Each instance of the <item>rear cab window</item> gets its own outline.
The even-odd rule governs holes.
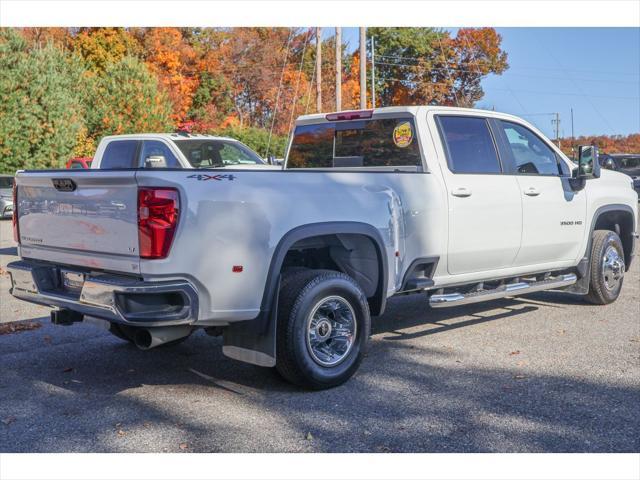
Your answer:
[[[422,168],[422,159],[413,116],[365,119],[329,122],[296,126],[287,158],[286,169],[321,168],[342,168],[397,169],[408,168],[414,172]]]

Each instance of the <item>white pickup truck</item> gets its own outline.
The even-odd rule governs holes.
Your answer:
[[[639,201],[629,176],[600,170],[595,147],[581,147],[577,166],[535,128],[517,117],[490,111],[430,106],[387,108],[299,117],[287,151],[283,170],[140,168],[76,171],[18,171],[14,222],[21,260],[8,265],[14,297],[51,306],[53,323],[101,322],[117,336],[144,349],[180,341],[199,328],[223,337],[223,351],[228,357],[277,369],[285,379],[308,388],[321,389],[341,384],[356,371],[366,351],[370,333],[370,317],[382,314],[388,297],[403,293],[425,293],[425,307],[446,307],[551,289],[574,292],[599,305],[616,301],[633,256]]]
[[[104,137],[97,148],[91,164],[91,169],[154,168],[219,168],[254,169],[260,167],[268,169],[280,169],[269,162],[265,162],[258,154],[246,145],[235,139],[210,135],[181,132],[179,133],[155,133],[116,135]]]

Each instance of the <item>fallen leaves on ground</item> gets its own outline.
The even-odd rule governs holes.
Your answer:
[[[16,418],[17,417],[11,416],[9,416],[2,420],[2,423],[6,425],[10,425],[11,423],[15,422]]]
[[[117,431],[117,435],[121,437],[126,435],[126,432],[124,430],[120,429],[118,430]]]
[[[512,377],[517,380],[525,379],[527,378],[526,375],[521,374],[517,374]]]
[[[309,441],[313,440],[313,437],[311,433],[309,432],[307,432],[306,437],[305,437],[307,441]]]
[[[63,373],[70,373],[74,371],[74,368],[72,367],[68,367],[64,369],[63,368]]]
[[[186,443],[181,443],[179,446],[180,450],[187,450],[188,448],[188,444]]]
[[[39,329],[43,326],[40,322],[32,321],[21,321],[15,322],[7,323],[0,325],[0,335],[4,335]]]
[[[516,350],[509,353],[510,356],[519,355],[521,352],[518,350]]]
[[[46,335],[43,337],[43,341],[48,344],[51,344],[52,341],[52,337],[48,335]]]

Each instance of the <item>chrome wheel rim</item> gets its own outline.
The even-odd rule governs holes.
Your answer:
[[[335,366],[342,362],[349,354],[355,342],[357,329],[356,315],[350,303],[341,296],[329,296],[316,303],[308,318],[307,325],[307,348],[313,360],[318,364],[325,367]]]
[[[604,284],[609,291],[615,290],[620,284],[624,275],[625,266],[623,258],[618,250],[613,245],[609,245],[604,254],[602,262],[602,268]]]

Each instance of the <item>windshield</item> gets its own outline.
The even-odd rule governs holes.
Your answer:
[[[13,185],[13,177],[0,177],[0,189],[11,189]]]
[[[238,165],[261,165],[265,163],[257,154],[243,144],[236,142],[223,140],[203,139],[186,139],[182,140],[173,140],[189,162],[195,168],[203,168],[220,167]]]

